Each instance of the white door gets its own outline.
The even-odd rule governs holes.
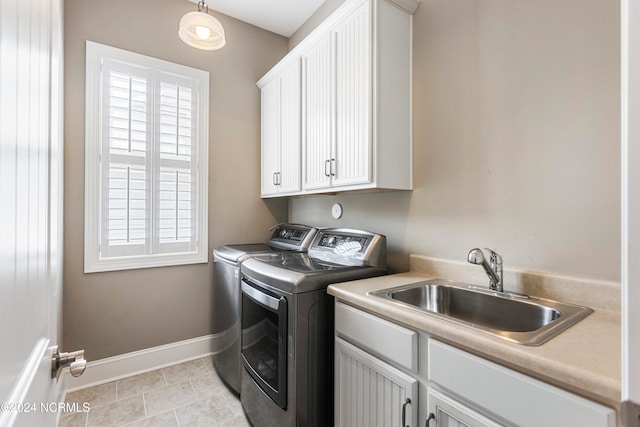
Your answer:
[[[262,196],[276,194],[278,189],[277,185],[280,171],[280,119],[281,115],[280,106],[280,79],[276,78],[263,87],[261,91],[261,120],[262,126],[261,133],[261,179],[262,187],[261,192]]]
[[[637,303],[640,298],[640,269],[638,261],[640,242],[640,221],[638,217],[640,210],[640,186],[638,182],[640,175],[640,18],[640,3],[632,0],[622,0],[621,7],[622,107],[622,230],[622,380],[622,400],[629,404],[628,416],[630,425],[640,419],[640,366],[638,362],[640,355],[640,310]]]
[[[301,78],[300,61],[296,61],[280,76],[280,103],[281,107],[280,128],[280,174],[278,185],[278,191],[282,193],[298,192],[300,188],[300,182],[301,160],[300,156],[301,148]]]
[[[335,337],[335,427],[365,427],[378,426],[393,427],[418,426],[418,380],[356,347],[342,339]]]
[[[62,134],[61,130],[62,116],[62,6],[60,0],[1,0],[0,5],[0,343],[0,426],[53,426],[60,411],[56,405],[59,394],[58,382],[51,375],[52,348],[57,342],[61,293],[61,280]]]
[[[500,427],[501,425],[474,411],[463,404],[429,387],[427,395],[428,403],[428,414],[424,425],[428,427]]]
[[[366,1],[347,16],[334,30],[335,44],[335,98],[335,146],[333,150],[333,166],[332,186],[358,185],[371,182],[372,161],[371,110],[371,96],[372,92],[371,75],[371,55],[372,47],[370,2]]]
[[[308,190],[326,188],[330,188],[331,146],[333,135],[332,129],[333,123],[332,116],[333,112],[332,81],[332,63],[331,35],[327,33],[313,46],[303,54],[304,116],[303,161],[303,189]]]

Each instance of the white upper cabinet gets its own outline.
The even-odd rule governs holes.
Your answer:
[[[327,33],[304,53],[302,57],[304,73],[305,89],[304,104],[305,110],[305,140],[302,161],[304,165],[303,172],[303,186],[305,190],[311,190],[327,188],[331,185],[331,166],[330,161],[332,153],[332,99],[331,95],[332,79],[331,70],[333,66],[331,43],[331,34]]]
[[[303,189],[309,191],[334,187],[367,184],[372,183],[371,104],[371,48],[369,2],[364,2],[341,21],[317,43],[303,55],[305,88],[306,92],[304,117],[307,125],[303,140]]]
[[[261,170],[262,182],[261,190],[262,196],[283,195],[296,193],[300,191],[300,172],[301,128],[300,113],[301,91],[300,61],[294,61],[286,67],[278,77],[268,82],[261,88],[262,154]]]
[[[296,192],[300,190],[300,153],[301,147],[300,143],[301,133],[300,111],[301,99],[301,83],[300,62],[296,61],[291,66],[286,69],[280,79],[281,91],[280,106],[281,104],[281,124],[280,139],[281,143],[280,162],[280,175],[278,180],[279,192],[284,193]]]
[[[267,108],[264,101],[270,85],[281,78],[288,68],[287,64],[301,60],[302,76],[299,113],[281,110],[279,127],[300,128],[300,166],[302,179],[298,189],[264,191],[270,187],[278,187],[280,176],[277,171],[264,171],[265,161],[277,155],[264,151],[274,150],[272,142],[264,139],[276,133],[271,131],[275,114],[262,112],[263,146],[262,197],[371,189],[385,189],[408,190],[412,189],[412,136],[411,81],[412,15],[419,3],[413,0],[348,0],[257,83],[263,92],[263,109]]]
[[[262,123],[261,134],[262,147],[261,145],[261,178],[262,186],[261,191],[263,195],[276,194],[277,190],[276,180],[280,165],[280,110],[279,106],[280,100],[280,80],[277,79],[270,82],[262,88],[261,97],[261,119]]]
[[[372,68],[371,63],[372,40],[370,32],[370,4],[366,1],[340,23],[334,30],[335,48],[335,121],[335,138],[332,181],[333,186],[345,186],[371,183],[372,178],[371,102],[372,98],[371,81]]]

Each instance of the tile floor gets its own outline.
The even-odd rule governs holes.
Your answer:
[[[59,427],[82,427],[115,426],[142,427],[176,427],[221,426],[250,427],[238,398],[230,392],[220,379],[213,368],[212,359],[208,358],[199,359],[69,393],[66,397],[66,403],[77,403],[81,409],[84,402],[90,404],[90,411],[64,414],[60,420]]]

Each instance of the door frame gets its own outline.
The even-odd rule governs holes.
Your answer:
[[[640,359],[640,311],[632,303],[640,300],[640,265],[637,261],[640,257],[640,40],[640,2],[633,0],[621,0],[621,161],[622,197],[621,216],[622,231],[621,270],[622,305],[622,402],[629,401],[640,403],[640,364],[632,362]]]

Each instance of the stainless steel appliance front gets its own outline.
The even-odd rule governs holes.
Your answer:
[[[245,367],[253,379],[270,398],[282,408],[286,408],[286,393],[287,324],[287,301],[285,297],[269,290],[264,286],[242,279],[242,359]]]
[[[248,259],[242,264],[242,314],[241,350],[243,365],[241,380],[241,400],[244,409],[254,427],[286,427],[333,426],[333,300],[325,291],[328,284],[382,275],[386,273],[386,240],[383,236],[356,230],[325,229],[318,232],[307,253],[286,253],[262,255]],[[274,300],[264,299],[274,306],[286,307],[286,313],[268,308],[268,304],[259,302],[261,298],[255,292],[261,292]],[[282,355],[286,355],[286,363],[282,363]],[[286,328],[286,340],[284,333],[282,328]]]
[[[286,292],[262,282],[243,276],[243,303],[242,358],[244,367],[241,379],[241,401],[246,412],[254,427],[321,426],[332,426],[333,414],[333,401],[330,397],[333,389],[333,349],[332,345],[333,325],[333,301],[324,289],[297,294]],[[249,283],[287,300],[287,312],[279,315],[277,328],[273,322],[258,333],[246,316],[247,311],[252,312],[254,303],[245,295],[246,287]],[[270,354],[258,362],[277,367],[277,395],[262,375],[275,375],[271,369],[253,368],[256,362],[251,360],[251,354],[258,349],[251,344],[261,339],[269,342],[273,346],[266,352]],[[278,334],[277,351],[275,345],[275,331],[286,324],[286,340],[279,339],[283,336]],[[263,335],[271,334],[270,338]]]
[[[239,244],[218,246],[214,249],[213,306],[212,333],[216,335],[221,345],[221,350],[213,356],[214,366],[219,375],[231,390],[239,394],[240,390],[241,363],[240,354],[241,295],[240,286],[240,266],[243,261],[252,256],[285,252],[298,252],[306,251],[310,245],[317,230],[312,227],[296,224],[279,224],[271,229],[272,234],[268,244]]]

